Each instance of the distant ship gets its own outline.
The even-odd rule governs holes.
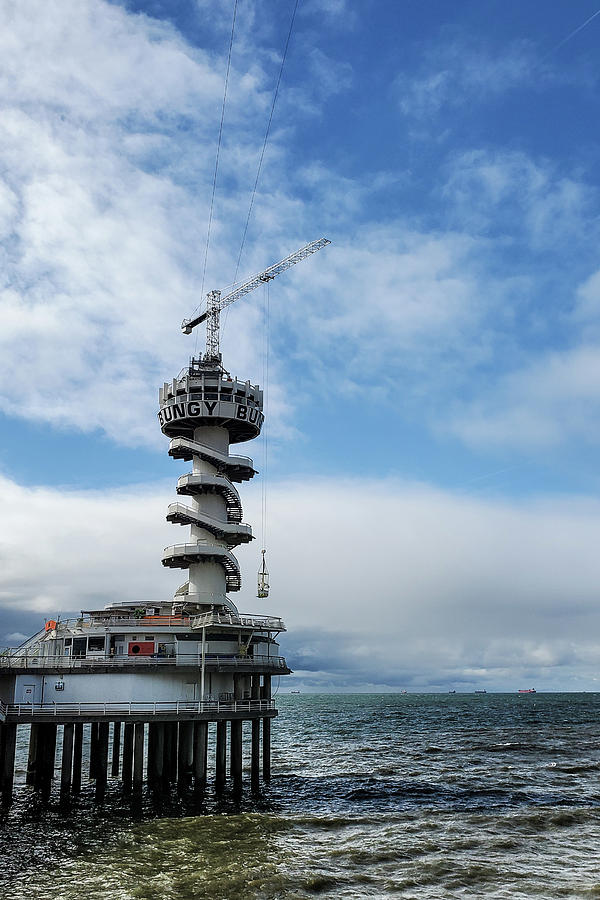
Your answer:
[[[293,694],[300,694],[300,690],[291,690],[290,693]]]
[[[456,692],[456,690],[452,689],[454,690],[449,690],[448,693],[451,694],[455,694]]]
[[[533,694],[537,693],[535,688],[531,688],[529,689],[519,689],[518,692],[520,694]]]
[[[484,689],[479,689],[481,690],[475,690],[474,693],[477,694],[485,694],[488,692]]]

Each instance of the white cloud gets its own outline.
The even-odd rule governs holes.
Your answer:
[[[454,115],[460,107],[469,108],[474,103],[486,104],[517,87],[537,91],[549,84],[588,81],[587,77],[574,69],[569,72],[558,71],[540,57],[534,43],[524,39],[514,41],[495,50],[488,44],[479,43],[465,34],[458,35],[452,29],[443,29],[441,34],[421,48],[420,63],[415,73],[400,72],[394,85],[399,107],[402,113],[425,124],[431,124],[435,117],[449,109]]]
[[[236,601],[244,611],[282,614],[290,629],[283,646],[308,685],[313,673],[324,672],[340,687],[355,683],[443,685],[449,681],[511,687],[518,678],[554,686],[578,676],[590,680],[597,669],[600,565],[596,549],[600,535],[600,503],[571,497],[513,502],[475,499],[417,484],[359,479],[338,482],[324,479],[307,484],[299,480],[273,485],[269,496],[268,559],[273,587],[270,599],[259,603],[254,597],[259,555],[257,544],[239,550],[245,585]],[[186,574],[161,569],[161,547],[176,541],[183,532],[163,520],[173,486],[165,483],[109,492],[71,492],[19,486],[2,478],[0,497],[5,514],[0,525],[0,601],[18,630],[13,610],[38,610],[41,616],[99,606],[114,600],[168,598]],[[260,485],[253,484],[244,489],[245,517],[260,534]]]
[[[480,445],[530,448],[556,446],[575,440],[596,443],[600,440],[600,345],[584,345],[562,352],[546,353],[526,367],[503,377],[485,399],[477,401],[459,412],[451,422],[450,429],[468,443]]]

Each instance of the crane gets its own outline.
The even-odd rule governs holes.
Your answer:
[[[207,295],[207,301],[206,310],[194,318],[183,320],[181,328],[185,334],[191,334],[193,329],[206,320],[206,352],[204,358],[205,362],[220,362],[220,311],[251,291],[274,278],[289,268],[330,243],[325,237],[308,244],[289,256],[249,279],[229,293],[222,297],[219,290],[210,291]]]

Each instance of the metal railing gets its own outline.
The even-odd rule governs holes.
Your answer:
[[[53,718],[67,716],[86,717],[102,715],[131,716],[157,716],[167,714],[203,714],[235,712],[240,713],[266,712],[275,708],[275,701],[270,698],[260,700],[246,700],[224,701],[215,700],[193,701],[128,701],[124,702],[86,703],[21,703],[4,705],[6,718],[22,717],[33,718]]]
[[[90,657],[64,656],[41,656],[33,654],[25,655],[10,655],[0,656],[0,669],[47,668],[70,669],[113,666],[118,667],[178,666],[202,666],[202,653],[193,653],[167,657],[151,656],[133,656],[117,655],[110,657],[100,656]],[[219,666],[227,666],[236,667],[252,665],[263,668],[286,669],[285,657],[250,655],[245,656],[219,655],[207,653],[205,657],[206,667]]]
[[[278,617],[262,615],[248,615],[228,613],[221,613],[212,611],[210,612],[196,615],[190,617],[189,624],[192,629],[198,629],[212,625],[224,625],[250,627],[257,630],[282,631],[286,630],[283,620]]]

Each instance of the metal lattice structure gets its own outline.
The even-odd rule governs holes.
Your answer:
[[[220,361],[220,311],[261,285],[271,280],[302,260],[316,252],[331,242],[326,237],[312,242],[260,273],[255,275],[229,293],[222,297],[220,291],[216,290],[210,291],[207,295],[207,309],[199,315],[191,319],[185,319],[181,326],[184,333],[191,334],[193,329],[206,320],[206,346],[205,361]]]

